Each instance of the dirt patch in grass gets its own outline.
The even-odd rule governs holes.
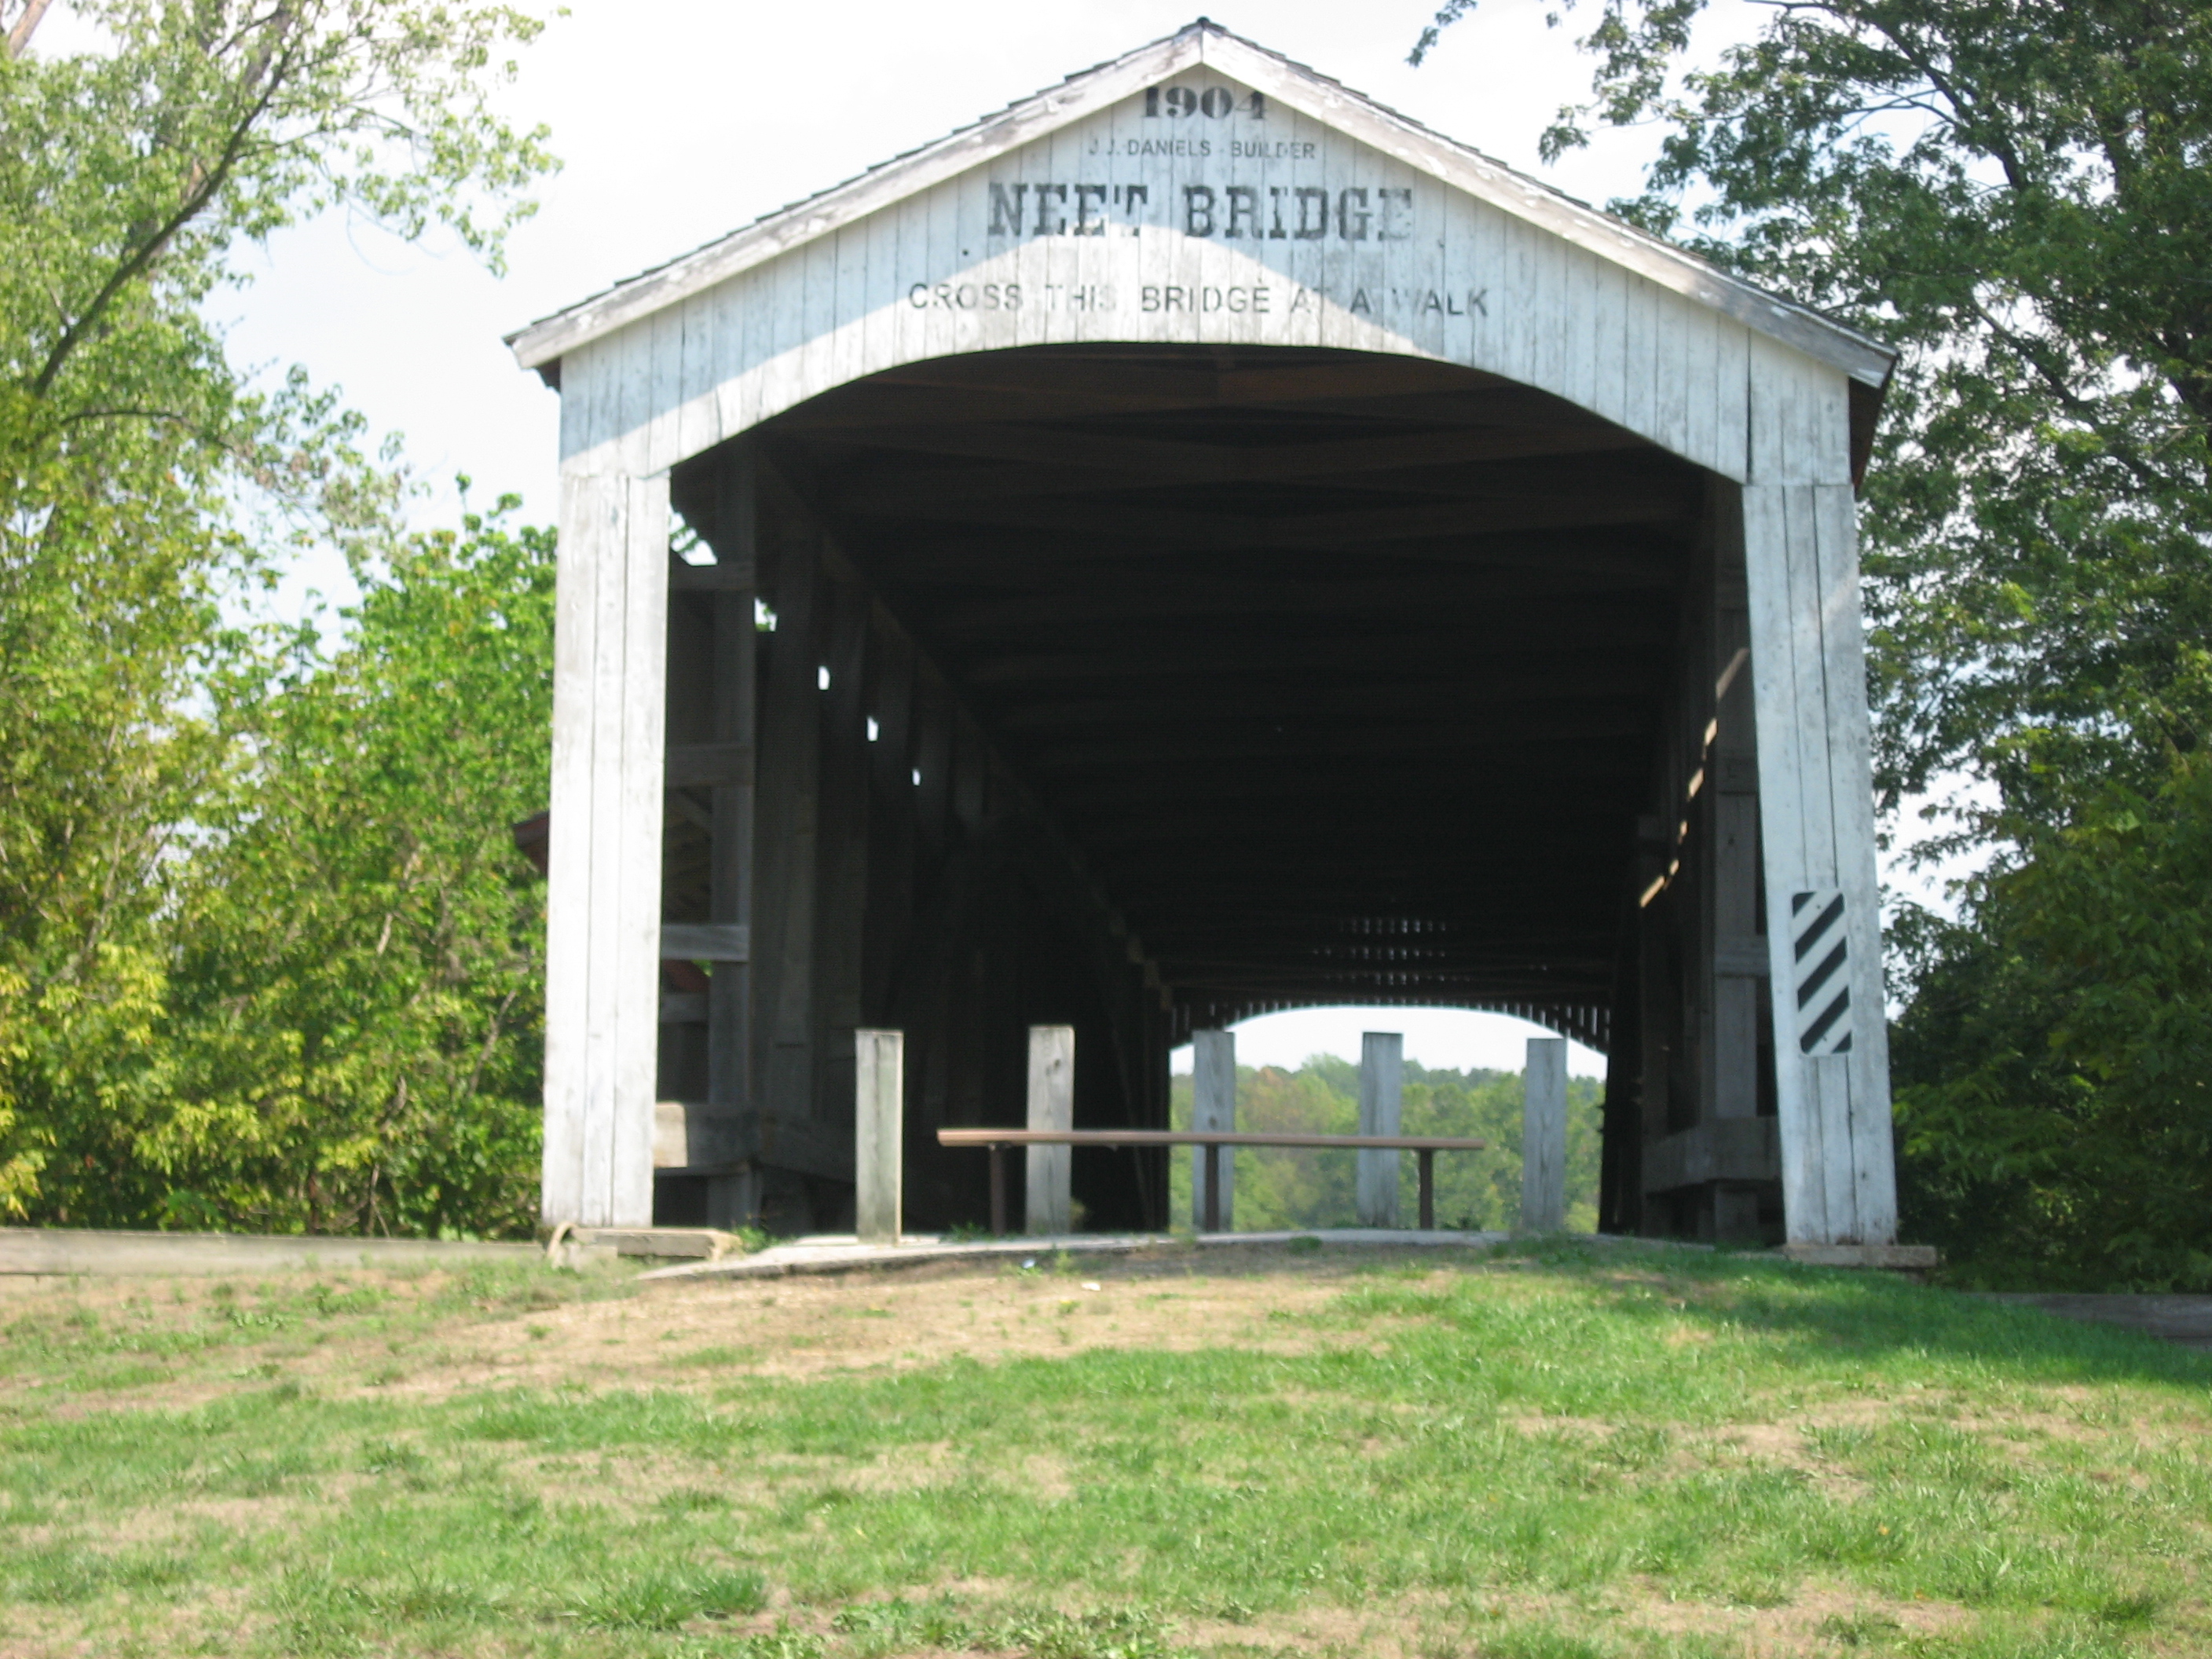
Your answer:
[[[803,1378],[829,1372],[922,1367],[963,1357],[990,1364],[1025,1358],[1060,1358],[1099,1348],[1183,1352],[1218,1346],[1277,1354],[1310,1352],[1330,1340],[1310,1322],[1342,1291],[1349,1267],[1278,1273],[1198,1272],[1181,1252],[1156,1261],[1087,1261],[1068,1273],[943,1264],[888,1273],[793,1277],[772,1280],[657,1280],[624,1299],[500,1316],[449,1332],[434,1364],[395,1355],[392,1368],[404,1372],[375,1386],[386,1396],[422,1401],[489,1386],[584,1387],[641,1386],[697,1392],[736,1376]],[[362,1348],[333,1342],[289,1373],[319,1386],[361,1388]],[[1376,1325],[1367,1325],[1358,1340],[1373,1346]]]
[[[1626,1602],[1623,1609],[1627,1623],[1656,1634],[1736,1639],[1747,1656],[1820,1652],[1834,1644],[1848,1647],[1900,1638],[1938,1637],[1960,1632],[1972,1625],[1972,1615],[1962,1606],[1931,1601],[1899,1601],[1831,1585],[1809,1583],[1796,1585],[1773,1605],[1752,1606],[1673,1598],[1660,1583],[1645,1583],[1643,1595]]]
[[[1382,1615],[1373,1610],[1320,1606],[1239,1619],[1193,1618],[1176,1621],[1176,1639],[1209,1655],[1237,1656],[1244,1654],[1359,1656],[1359,1659],[1413,1659],[1441,1650],[1433,1645],[1432,1632],[1410,1604]]]
[[[0,1402],[65,1416],[146,1408],[188,1409],[282,1382],[318,1394],[425,1401],[489,1386],[708,1389],[733,1376],[806,1377],[828,1372],[921,1367],[954,1359],[1060,1358],[1103,1347],[1184,1352],[1216,1346],[1282,1355],[1345,1343],[1386,1354],[1395,1340],[1431,1322],[1416,1315],[1322,1319],[1344,1291],[1378,1284],[1392,1290],[1444,1291],[1472,1266],[1510,1281],[1522,1264],[1361,1252],[1291,1255],[1278,1245],[1192,1251],[1173,1247],[1127,1257],[1046,1259],[1037,1270],[966,1263],[763,1281],[673,1280],[639,1284],[568,1275],[512,1275],[478,1294],[461,1274],[422,1270],[276,1276],[257,1281],[95,1279],[0,1282],[0,1336],[32,1338],[0,1371]]]

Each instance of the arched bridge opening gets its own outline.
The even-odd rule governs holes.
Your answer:
[[[843,384],[677,466],[671,499],[700,543],[670,567],[662,897],[672,962],[741,927],[744,947],[664,970],[659,1206],[665,1219],[714,1219],[735,1204],[785,1227],[835,1225],[850,1196],[854,1029],[893,1026],[907,1033],[907,1212],[917,1228],[981,1221],[988,1200],[979,1159],[937,1147],[937,1128],[1022,1121],[1027,1026],[1075,1026],[1079,1127],[1164,1127],[1169,1051],[1194,1031],[1292,1005],[1395,1003],[1501,1009],[1609,1051],[1607,1224],[1742,1235],[1780,1222],[1771,1154],[1771,1046],[1759,963],[1723,962],[1716,951],[1762,931],[1737,487],[1562,399],[1477,370],[1415,357],[1322,349],[1091,343],[939,357]],[[1167,1218],[1160,1154],[1080,1151],[1075,1192],[1094,1225],[1161,1225]],[[1645,1152],[1725,1111],[1752,1125],[1704,1164],[1650,1170]]]

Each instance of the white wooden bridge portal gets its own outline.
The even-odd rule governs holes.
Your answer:
[[[1601,1224],[1620,1231],[1888,1243],[1896,1216],[1852,490],[1893,359],[1863,336],[1724,274],[1203,21],[521,331],[512,345],[562,394],[544,1207],[547,1219],[614,1225],[769,1212],[784,1225],[829,1225],[852,1200],[854,1029],[906,1031],[907,1212],[921,1226],[983,1218],[982,1160],[937,1149],[936,1127],[1021,1121],[1027,1026],[1074,1026],[1079,1126],[1165,1126],[1169,1050],[1195,1030],[1294,1005],[1419,1003],[1516,1012],[1608,1054]],[[1158,1153],[1079,1155],[1074,1188],[1097,1226],[1165,1223]]]

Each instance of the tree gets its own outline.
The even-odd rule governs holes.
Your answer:
[[[543,995],[543,884],[511,840],[511,825],[541,807],[549,785],[554,561],[550,532],[504,528],[511,497],[489,519],[468,514],[462,532],[418,536],[370,580],[333,657],[310,629],[289,641],[274,682],[231,676],[226,724],[249,735],[251,761],[201,805],[201,840],[173,876],[159,1087],[143,1091],[132,1111],[104,1113],[71,1143],[81,1160],[48,1176],[44,1202],[88,1222],[241,1227],[256,1231],[528,1231],[535,1221]]]
[[[240,280],[228,256],[234,245],[330,207],[368,215],[410,236],[443,222],[494,263],[525,185],[550,165],[539,134],[517,132],[486,101],[504,70],[495,54],[538,27],[508,7],[395,0],[84,0],[71,9],[101,37],[99,48],[43,58],[32,49],[45,6],[16,7],[0,56],[0,1214],[24,1212],[82,1122],[128,1110],[153,1081],[165,965],[153,928],[198,802],[228,764],[234,738],[196,690],[239,646],[222,607],[270,562],[285,536],[335,535],[369,559],[386,533],[392,476],[359,452],[360,423],[296,375],[275,392],[257,392],[228,360],[201,307],[215,289]]]
[[[1961,1279],[1992,1287],[2201,1291],[2212,1285],[2212,767],[2196,757],[2150,793],[2112,782],[2060,830],[2039,832],[2022,859],[1984,882],[1969,927],[1916,916],[1897,943],[1913,960],[1916,994],[1896,1030],[1905,1222],[1943,1249]]]

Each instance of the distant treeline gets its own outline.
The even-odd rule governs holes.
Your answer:
[[[1482,1152],[1441,1152],[1436,1157],[1436,1215],[1440,1226],[1506,1231],[1518,1224],[1522,1175],[1522,1077],[1513,1072],[1432,1069],[1408,1060],[1406,1065],[1401,1129],[1407,1134],[1480,1138],[1490,1143]],[[1247,1148],[1237,1153],[1233,1219],[1238,1231],[1356,1226],[1355,1155],[1323,1150]],[[1238,1067],[1237,1127],[1255,1131],[1354,1133],[1358,1132],[1358,1066],[1346,1059],[1317,1054],[1296,1069]],[[1594,1079],[1571,1076],[1568,1093],[1567,1224],[1573,1231],[1595,1229],[1602,1087]],[[1190,1157],[1180,1153],[1171,1164],[1171,1216],[1180,1225],[1192,1216]],[[1416,1216],[1416,1158],[1407,1153],[1401,1158],[1401,1215],[1409,1226]],[[1170,1104],[1176,1127],[1190,1127],[1193,1080],[1181,1074],[1175,1078]]]

